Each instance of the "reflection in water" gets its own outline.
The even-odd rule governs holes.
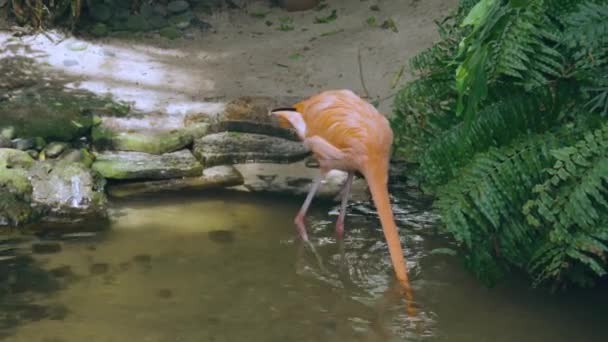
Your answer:
[[[403,296],[394,277],[380,225],[368,206],[354,203],[348,211],[345,239],[339,244],[334,237],[334,217],[328,216],[328,205],[319,202],[310,212],[309,235],[315,253],[298,239],[292,220],[300,201],[233,193],[213,195],[174,194],[115,202],[110,230],[76,234],[45,234],[43,243],[35,239],[3,242],[3,256],[18,255],[22,257],[0,261],[1,282],[0,329],[5,341],[60,341],[64,342],[133,341],[167,342],[172,341],[535,341],[601,341],[608,331],[605,321],[608,299],[606,293],[590,291],[564,296],[554,296],[527,290],[524,283],[513,282],[494,289],[483,288],[463,269],[458,258],[428,253],[433,249],[448,244],[433,231],[435,217],[415,204],[420,199],[404,197],[395,198],[395,207],[410,269],[417,316],[408,318]]]

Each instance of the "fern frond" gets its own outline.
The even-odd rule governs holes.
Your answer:
[[[549,178],[534,188],[535,198],[527,202],[523,211],[529,223],[541,231],[547,231],[547,246],[541,249],[533,256],[530,267],[530,272],[539,274],[535,280],[536,284],[546,281],[567,278],[572,268],[585,266],[587,270],[601,276],[606,273],[608,250],[608,227],[606,223],[608,216],[608,122],[600,128],[587,133],[576,144],[558,149],[550,152],[556,159],[555,165],[547,170]],[[548,268],[548,271],[538,272],[543,268]]]
[[[420,163],[420,171],[429,186],[441,185],[459,174],[460,170],[472,157],[475,153],[487,151],[491,147],[498,147],[506,145],[521,135],[541,132],[555,123],[558,117],[558,111],[546,107],[551,101],[548,95],[539,94],[535,96],[523,94],[507,98],[480,111],[469,127],[462,122],[445,131],[435,139],[425,146],[419,159]]]
[[[436,204],[448,231],[467,248],[472,259],[479,265],[483,264],[485,269],[499,270],[498,254],[515,264],[521,264],[532,247],[536,232],[520,223],[524,222],[521,207],[529,197],[532,186],[542,180],[542,170],[554,160],[549,151],[558,145],[557,139],[551,133],[531,137],[509,146],[497,149],[492,147],[488,152],[477,155],[470,164],[461,170],[459,175],[438,190],[439,199]],[[479,274],[479,270],[473,269]]]

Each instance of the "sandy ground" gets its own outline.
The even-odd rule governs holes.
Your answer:
[[[0,49],[0,58],[15,55],[35,56],[36,60],[75,81],[70,86],[113,95],[119,99],[133,102],[135,109],[181,115],[194,111],[218,112],[223,102],[242,95],[298,96],[305,97],[325,89],[349,88],[363,96],[367,95],[361,81],[362,76],[371,100],[381,98],[380,110],[388,116],[391,108],[393,95],[399,87],[391,87],[395,75],[408,59],[438,39],[434,20],[439,20],[457,5],[457,0],[331,0],[328,8],[320,12],[314,11],[288,13],[277,8],[269,8],[266,1],[252,1],[245,10],[225,10],[211,16],[200,14],[200,18],[213,25],[213,32],[194,31],[192,39],[184,38],[172,41],[153,36],[129,40],[124,38],[82,39],[66,36],[58,32],[13,38],[10,31],[0,31],[0,46],[14,45],[12,49]],[[399,32],[369,26],[366,21],[370,16],[374,16],[379,25],[387,18],[392,18]],[[334,23],[314,24],[314,17],[327,15],[336,8],[338,16]],[[291,16],[294,29],[290,31],[278,31],[280,17]],[[412,77],[406,64],[400,85]],[[258,18],[250,14],[268,11],[266,18]],[[362,75],[359,71],[358,53],[361,57]],[[379,11],[370,10],[370,5],[378,5]],[[266,21],[273,21],[273,26],[267,26]]]

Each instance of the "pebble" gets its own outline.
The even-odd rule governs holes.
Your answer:
[[[189,4],[187,1],[179,0],[177,1],[172,1],[167,4],[167,8],[169,12],[176,13],[180,13],[185,11],[189,8]]]
[[[95,263],[90,266],[90,273],[94,275],[104,274],[108,272],[109,270],[109,265],[106,263]]]
[[[57,253],[61,251],[62,247],[60,243],[56,242],[39,242],[32,244],[32,252],[36,254],[48,254]]]
[[[26,150],[33,149],[35,146],[35,141],[32,139],[17,138],[12,141],[13,145],[14,148],[20,150],[24,151]]]

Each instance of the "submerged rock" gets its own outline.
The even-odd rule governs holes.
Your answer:
[[[269,192],[290,195],[303,196],[307,194],[312,183],[319,173],[318,169],[306,167],[306,160],[294,163],[286,164],[268,164],[264,163],[240,164],[235,166],[243,176],[245,182],[243,186],[237,187],[237,189],[253,192]],[[319,188],[317,197],[339,201],[336,197],[340,192],[348,176],[346,172],[334,170],[327,175],[325,180]],[[356,200],[364,200],[368,199],[367,190],[367,185],[364,179],[360,179],[356,177],[351,188],[351,199]]]
[[[158,155],[139,152],[104,152],[98,154],[92,168],[106,178],[113,179],[164,179],[199,176],[202,171],[202,166],[196,159],[189,150],[181,150],[179,151]]]
[[[195,140],[194,147],[194,154],[208,166],[226,164],[233,164],[250,162],[269,163],[286,163],[301,160],[308,156],[310,152],[302,143],[265,135],[248,133],[226,132],[207,135],[208,136]]]
[[[110,185],[107,192],[114,197],[123,197],[147,193],[151,193],[164,191],[192,190],[196,191],[230,187],[244,184],[243,176],[232,166],[217,166],[203,170],[202,176],[196,177],[191,177],[163,180],[126,183]]]

